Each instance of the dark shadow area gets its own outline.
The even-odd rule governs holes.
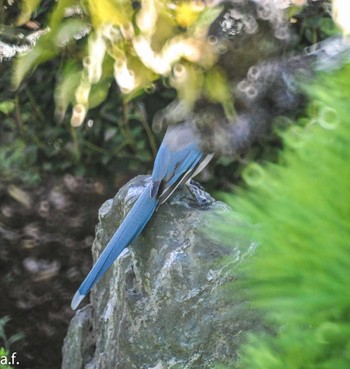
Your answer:
[[[17,358],[20,364],[15,367],[28,369],[61,368],[61,349],[70,319],[74,314],[70,307],[70,301],[76,289],[91,266],[91,249],[97,217],[98,209],[105,200],[113,195],[114,191],[101,182],[66,175],[61,179],[50,179],[35,188],[20,188],[13,185],[0,185],[0,263],[2,294],[0,301],[1,316],[11,316],[11,321],[5,326],[5,331],[8,336],[22,331],[26,337],[10,346],[10,351],[19,353]]]

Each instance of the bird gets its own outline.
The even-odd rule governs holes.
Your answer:
[[[185,121],[179,124],[169,125],[155,159],[154,165],[150,181],[132,207],[114,234],[73,297],[71,304],[73,311],[77,308],[85,297],[114,262],[122,253],[141,233],[159,206],[167,200],[180,185],[184,184],[188,184],[191,179],[204,169],[213,157],[214,154],[203,152],[200,147],[200,141],[193,128],[193,123]]]

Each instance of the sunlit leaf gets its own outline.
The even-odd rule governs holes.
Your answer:
[[[20,5],[21,12],[18,18],[17,17],[16,25],[20,26],[24,24],[30,20],[32,14],[40,4],[41,0],[22,0],[21,3],[21,7]]]
[[[65,46],[75,38],[78,38],[81,33],[87,31],[83,31],[88,27],[87,21],[86,23],[83,19],[72,18],[74,19],[69,19],[61,23],[60,25],[55,33],[55,40],[56,46],[61,47]]]
[[[52,31],[56,31],[65,15],[65,10],[70,7],[79,4],[79,1],[69,0],[60,0],[58,1],[57,1],[56,5],[50,17],[49,25]]]
[[[15,108],[15,102],[12,100],[6,100],[0,103],[0,112],[6,115],[10,114]]]
[[[175,35],[179,33],[179,28],[175,22],[173,17],[165,16],[158,16],[157,24],[157,28],[162,30],[160,31],[162,32],[156,32],[152,37],[152,46],[154,51],[156,52],[160,52],[167,40],[168,40]]]
[[[186,28],[192,25],[197,19],[202,9],[198,7],[194,6],[194,2],[181,1],[179,5],[177,6],[175,14],[175,18],[177,23],[181,26]]]
[[[103,36],[100,32],[95,32],[90,35],[88,42],[88,55],[83,61],[85,69],[87,72],[87,77],[90,83],[96,83],[100,80],[102,73],[102,67],[106,52],[106,46],[107,48],[106,42]]]
[[[92,86],[91,91],[89,97],[89,106],[90,108],[94,108],[101,104],[107,97],[111,83],[111,80],[105,80],[103,81],[98,83]]]
[[[137,87],[133,91],[125,96],[125,100],[126,102],[130,101],[144,92],[144,90],[152,89],[152,85],[154,81],[158,79],[158,75],[149,69],[145,67],[143,63],[139,59],[135,57],[129,57],[128,64],[131,70],[132,70],[136,73]]]
[[[234,106],[233,105],[232,96],[227,78],[223,71],[217,68],[213,68],[208,71],[205,80],[204,89],[204,93],[207,98],[211,101],[215,103],[220,103],[224,109],[225,113],[228,118],[232,118],[235,114]]]
[[[218,6],[214,7],[209,7],[204,9],[199,15],[197,22],[195,22],[189,31],[190,33],[195,34],[202,35],[207,32],[210,26],[220,14],[222,12],[223,8],[222,6]]]
[[[286,10],[286,12],[287,18],[291,18],[298,14],[304,7],[305,6],[297,5],[290,5]]]
[[[88,104],[90,108],[94,108],[101,104],[107,97],[113,78],[113,59],[108,56],[103,60],[102,70],[102,74],[100,79],[96,84],[92,84],[88,100]]]
[[[190,63],[183,62],[178,64],[174,66],[174,72],[173,70],[174,77],[170,81],[171,84],[177,91],[179,99],[184,101],[191,110],[194,104],[201,94],[204,80],[203,72],[201,69]]]
[[[7,356],[8,354],[8,352],[5,348],[1,347],[0,348],[0,356],[3,357]]]
[[[79,84],[81,77],[81,69],[76,62],[72,61],[67,63],[62,72],[59,80],[55,90],[55,116],[58,121],[62,121],[69,105],[74,102],[74,94]]]
[[[29,72],[34,70],[39,64],[51,59],[56,55],[56,51],[51,47],[44,47],[44,44],[38,43],[32,50],[27,53],[23,54],[16,59],[15,64],[13,77],[12,82],[15,88],[18,88],[23,79]]]
[[[88,0],[88,6],[93,25],[96,27],[98,27],[104,24],[110,24],[122,26],[130,22],[131,18],[133,14],[132,1],[122,0],[118,1],[102,0],[97,1],[95,0]]]

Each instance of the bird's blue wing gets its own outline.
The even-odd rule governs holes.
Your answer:
[[[118,229],[111,239],[93,267],[81,285],[73,298],[71,305],[73,309],[76,309],[84,297],[88,294],[91,289],[108,269],[120,254],[142,231],[155,211],[158,201],[157,199],[150,196],[150,191],[152,184],[150,183],[135,203]]]
[[[188,146],[177,152],[172,153],[170,163],[169,163],[167,172],[164,178],[165,187],[170,187],[177,183],[181,177],[185,175],[188,171],[193,169],[200,161],[204,155],[200,150],[194,143]]]
[[[158,193],[160,185],[166,175],[168,168],[170,160],[171,153],[168,147],[168,146],[163,143],[162,143],[158,151],[157,155],[155,159],[154,166],[152,173],[152,180],[151,197],[156,197]]]

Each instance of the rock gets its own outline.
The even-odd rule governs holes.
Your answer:
[[[224,204],[213,199],[203,191],[196,188],[206,200],[206,206],[200,208],[193,200],[186,189],[178,190],[167,203],[163,204],[155,214],[140,237],[130,246],[130,252],[121,257],[106,274],[93,290],[91,315],[80,316],[80,310],[72,321],[63,348],[63,369],[98,368],[109,369],[214,368],[217,363],[234,363],[237,359],[237,350],[245,331],[252,329],[256,324],[255,318],[240,294],[226,288],[236,277],[235,269],[251,245],[242,239],[232,240],[232,247],[225,246],[211,238],[209,225],[215,220],[222,222],[228,218],[229,208]],[[119,191],[113,200],[108,200],[99,210],[99,221],[93,246],[93,255],[95,260],[115,231],[133,202],[143,189],[149,178],[141,175],[130,182]],[[86,335],[82,333],[90,323],[91,318],[93,330]],[[83,347],[90,347],[93,339],[95,347],[93,355]]]
[[[62,368],[81,368],[85,367],[85,363],[91,360],[94,350],[94,341],[92,333],[92,306],[88,304],[88,306],[78,311],[70,323],[68,334],[64,342]]]

